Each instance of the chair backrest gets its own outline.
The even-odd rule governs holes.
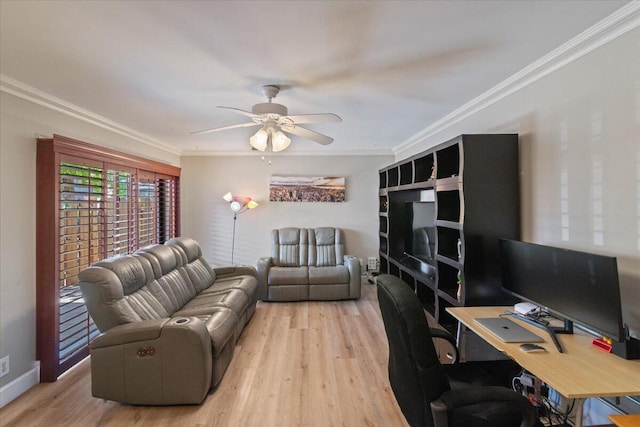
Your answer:
[[[271,231],[271,254],[273,265],[282,267],[286,266],[291,267],[306,266],[308,254],[308,233],[306,228],[283,228],[281,229],[275,229]]]
[[[342,229],[330,227],[320,227],[313,229],[309,229],[309,266],[315,266],[319,267],[340,265],[344,264],[345,247]]]
[[[433,426],[430,402],[439,398],[442,393],[450,389],[449,382],[439,361],[422,305],[415,294],[408,285],[396,277],[389,275],[381,275],[376,278],[378,300],[389,345],[389,363],[388,367],[391,386],[397,401],[406,419],[411,426]]]

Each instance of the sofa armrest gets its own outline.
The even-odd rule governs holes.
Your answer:
[[[151,340],[159,338],[163,327],[171,319],[163,318],[164,319],[150,320],[124,324],[114,327],[103,333],[94,339],[90,344],[90,349],[97,349],[99,348]]]
[[[350,298],[355,299],[360,298],[361,294],[361,268],[360,264],[359,259],[354,256],[350,255],[344,255],[344,263],[348,268],[350,276],[350,280],[349,287]]]
[[[256,269],[252,266],[246,265],[237,265],[233,266],[221,266],[213,267],[213,271],[215,272],[217,278],[234,277],[232,276],[249,275],[255,277],[257,277]]]
[[[178,318],[141,321],[117,326],[106,331],[91,342],[92,396],[131,404],[158,405],[193,404],[202,402],[211,385],[212,375],[212,357],[211,338],[203,321],[194,317],[176,317]]]
[[[267,288],[269,270],[272,265],[272,257],[261,257],[257,263],[258,292],[258,299],[262,301],[267,300],[268,296],[268,286]]]

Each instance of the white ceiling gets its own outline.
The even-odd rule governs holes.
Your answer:
[[[256,103],[265,101],[260,89],[265,83],[285,86],[275,101],[287,105],[290,114],[333,112],[342,117],[344,122],[307,126],[336,139],[333,144],[325,147],[294,136],[289,153],[387,153],[461,106],[475,98],[584,31],[629,2],[625,1],[170,1],[27,1],[1,0],[0,5],[0,72],[3,83],[83,114],[142,140],[170,148],[177,153],[250,152],[248,137],[257,129],[245,128],[194,136],[191,131],[246,122],[246,118],[215,106],[228,106],[248,110]]]

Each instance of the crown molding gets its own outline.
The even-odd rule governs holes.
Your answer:
[[[330,156],[394,156],[394,152],[388,148],[386,149],[349,150],[343,150],[327,152],[315,150],[311,151],[285,151],[276,153],[270,152],[260,152],[256,150],[244,151],[225,151],[203,150],[184,150],[181,156],[209,156],[232,157],[241,157],[250,156],[257,157],[264,156],[265,158],[289,157],[296,156],[302,157],[321,156],[327,157]]]
[[[546,76],[624,34],[640,26],[640,1],[634,0],[580,34],[505,80],[457,109],[393,148],[393,152],[397,154],[414,146],[441,132],[451,126],[469,117]]]
[[[180,155],[181,151],[175,148],[125,126],[89,111],[25,84],[19,81],[4,75],[0,73],[0,91],[13,95],[17,97],[75,118],[137,141],[155,148],[163,150],[176,155]]]

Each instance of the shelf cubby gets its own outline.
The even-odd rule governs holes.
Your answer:
[[[400,268],[395,263],[391,262],[389,264],[389,274],[393,275],[397,277],[400,277]]]
[[[400,272],[400,278],[406,283],[415,291],[416,289],[415,279],[410,273],[403,269],[401,269]]]
[[[386,255],[382,255],[381,253],[380,260],[379,273],[382,274],[387,274],[389,273],[389,269],[388,268],[389,264],[387,260]]]
[[[379,174],[379,189],[386,189],[387,187],[387,171],[380,171]]]
[[[461,230],[441,226],[437,226],[437,251],[438,255],[443,256],[451,260],[458,261],[463,261],[464,252],[463,251],[463,239]]]
[[[387,217],[381,216],[379,218],[379,232],[382,234],[387,234],[388,230],[387,221]]]
[[[436,317],[436,304],[437,298],[434,290],[432,289],[424,282],[417,280],[416,283],[416,293],[424,308],[431,316]]]
[[[399,171],[398,167],[393,167],[387,171],[387,181],[388,187],[397,187],[399,184]]]
[[[379,241],[380,248],[380,252],[387,254],[388,245],[388,241],[386,236],[380,236]]]
[[[462,222],[461,191],[457,189],[447,190],[436,191],[436,197],[437,219],[439,220],[455,222]]]
[[[462,284],[458,285],[458,276],[460,272],[461,279],[462,281],[462,271],[447,263],[438,260],[438,291],[449,296],[453,300],[463,303],[462,299],[463,295],[460,295],[460,301],[458,296],[459,288],[461,288]]]
[[[454,143],[436,152],[436,167],[437,173],[436,175],[437,179],[455,177],[460,175],[460,143]]]
[[[414,161],[414,181],[417,183],[423,183],[435,178],[433,175],[434,169],[434,157],[432,153],[430,153],[417,158]]]
[[[400,165],[400,185],[406,185],[414,183],[413,178],[413,163],[411,162],[407,162]]]
[[[379,213],[385,213],[385,215],[388,211],[388,198],[386,195],[383,195],[379,196]]]
[[[436,320],[442,327],[455,336],[457,335],[457,328],[458,324],[456,319],[446,311],[446,307],[447,308],[456,306],[446,301],[440,300],[439,299],[438,306]]]

